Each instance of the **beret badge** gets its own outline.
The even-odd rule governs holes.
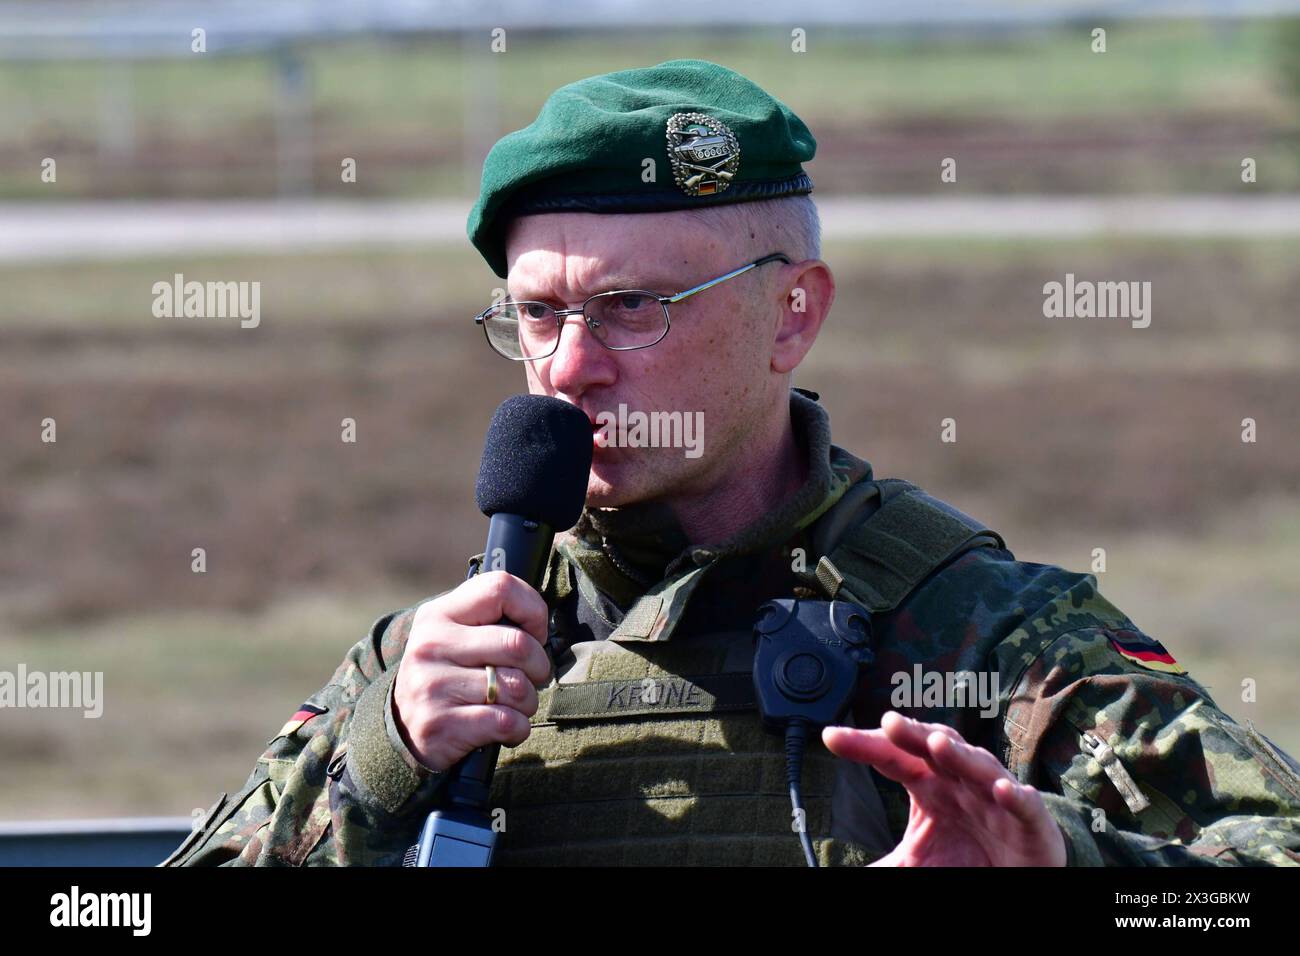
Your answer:
[[[674,114],[667,122],[666,134],[669,158],[677,185],[689,196],[707,196],[721,193],[729,187],[738,170],[740,149],[736,136],[726,125],[706,114],[690,112]]]

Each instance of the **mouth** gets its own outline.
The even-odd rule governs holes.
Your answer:
[[[598,451],[612,449],[622,445],[621,438],[620,424],[610,411],[603,407],[586,407],[579,405],[591,425],[593,441]]]
[[[593,415],[589,415],[592,429],[592,439],[595,453],[598,457],[612,452],[623,444],[620,440],[621,435],[617,422],[604,422],[598,423]]]

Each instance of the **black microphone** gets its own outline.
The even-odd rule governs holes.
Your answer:
[[[593,452],[592,426],[586,414],[570,403],[544,396],[516,394],[499,406],[489,427],[476,487],[476,501],[481,511],[491,519],[481,571],[505,570],[539,589],[548,561],[555,533],[576,525],[584,506]],[[496,838],[487,809],[490,787],[501,745],[493,744],[471,751],[449,771],[443,794],[444,806],[429,815],[415,850],[414,866],[490,866]]]

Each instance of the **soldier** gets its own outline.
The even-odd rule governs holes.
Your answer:
[[[1099,594],[1093,576],[1015,560],[998,534],[904,481],[875,479],[869,463],[832,444],[828,417],[813,393],[791,387],[791,374],[811,348],[834,297],[834,276],[821,258],[807,163],[816,145],[806,126],[784,105],[743,77],[710,62],[686,60],[585,79],[554,92],[533,124],[500,139],[486,160],[468,235],[511,294],[476,317],[496,353],[522,363],[530,392],[562,398],[597,418],[627,408],[698,415],[706,425],[702,455],[640,444],[625,430],[596,443],[585,512],[575,529],[557,537],[541,594],[503,572],[479,573],[441,596],[380,618],[329,680],[278,732],[239,794],[220,800],[168,865],[398,865],[458,760],[476,746],[505,743],[491,796],[503,819],[499,863],[801,864],[799,830],[820,864],[1098,865],[1294,864],[1300,861],[1300,773],[1294,760],[1227,716],[1166,650]],[[846,726],[827,728],[805,755],[802,808],[792,812],[785,786],[783,740],[763,731],[752,697],[753,627],[761,603],[790,597],[853,600],[869,611],[874,664],[863,672]]]

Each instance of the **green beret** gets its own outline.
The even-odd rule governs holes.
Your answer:
[[[554,91],[533,123],[498,140],[484,161],[480,194],[467,222],[468,237],[498,276],[506,277],[505,235],[509,221],[520,215],[553,212],[647,213],[766,199],[812,192],[812,182],[800,164],[813,158],[817,144],[806,126],[789,108],[739,73],[704,60],[673,60],[651,67],[621,71],[583,79]]]

